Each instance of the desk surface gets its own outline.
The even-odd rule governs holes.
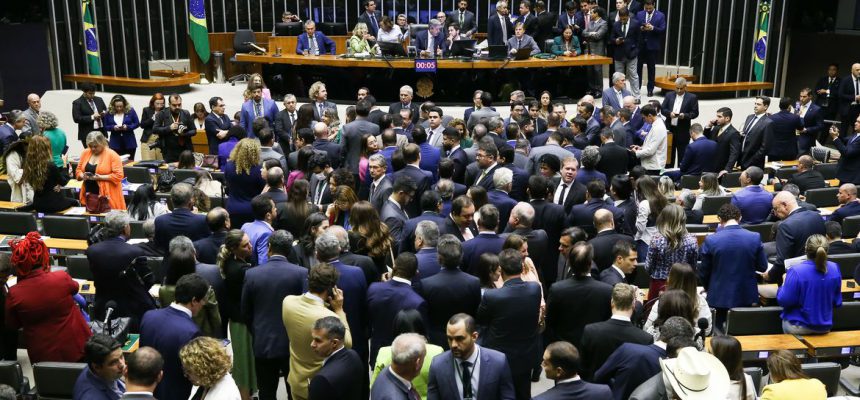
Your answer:
[[[49,249],[74,250],[84,251],[87,249],[88,245],[86,240],[70,239],[43,238],[43,240]],[[0,235],[0,241],[1,241],[10,235]]]
[[[802,339],[814,348],[822,348],[829,347],[831,348],[853,346],[860,346],[860,331],[842,331],[838,332],[833,332],[823,335],[805,335]]]
[[[14,210],[25,205],[25,203],[6,201],[0,201],[0,209],[9,210]]]
[[[354,58],[343,58],[337,55],[306,56],[294,54],[283,53],[280,57],[275,57],[270,54],[261,55],[237,54],[235,59],[240,62],[252,62],[272,64],[283,64],[317,66],[409,69],[415,69],[414,59],[392,59],[386,60],[379,58],[358,59]],[[611,64],[613,58],[593,55],[583,55],[575,57],[559,57],[553,60],[531,59],[514,61],[496,60],[474,60],[438,59],[437,69],[496,69],[504,66],[505,69],[524,68],[549,68]]]
[[[793,335],[785,334],[777,334],[773,335],[735,336],[742,345],[743,352],[762,352],[780,350],[806,350],[808,346]],[[706,347],[710,347],[710,337],[706,339]]]

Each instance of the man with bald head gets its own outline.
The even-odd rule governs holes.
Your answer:
[[[840,207],[829,216],[828,221],[832,221],[840,223],[844,220],[844,218],[856,215],[860,215],[860,202],[857,198],[857,187],[851,183],[845,183],[840,186],[837,195],[837,199],[840,205]]]
[[[634,96],[626,96],[622,99],[623,101],[622,106],[631,112],[631,117],[628,125],[627,126],[631,132],[635,132],[642,128],[642,126],[644,123],[639,107]]]
[[[771,213],[771,208],[772,194],[768,192],[760,185],[763,177],[763,172],[761,168],[755,166],[751,166],[741,173],[740,182],[743,188],[732,196],[731,203],[735,205],[741,212],[742,216],[741,223],[757,224],[765,221]]]
[[[330,162],[333,169],[337,169],[341,164],[342,159],[341,154],[341,145],[330,141],[329,138],[329,127],[323,122],[316,122],[313,126],[313,128],[315,139],[313,143],[313,148],[316,150],[325,152],[328,156],[328,161]]]
[[[613,249],[616,243],[620,241],[627,241],[633,244],[633,237],[615,231],[614,213],[607,209],[599,209],[594,213],[593,220],[594,226],[597,233],[588,243],[591,244],[594,250],[594,263],[601,272],[610,267],[615,259]]]
[[[792,175],[786,182],[788,184],[792,183],[798,186],[801,193],[805,193],[807,189],[823,188],[826,186],[824,178],[820,172],[813,169],[814,161],[812,157],[808,155],[802,155],[798,160],[797,173]]]
[[[852,127],[855,121],[860,115],[860,63],[856,63],[852,65],[850,75],[842,79],[839,88],[839,110],[842,117],[842,137],[850,136],[852,132]]]
[[[766,281],[781,285],[785,268],[785,260],[803,255],[805,244],[809,236],[816,234],[825,235],[825,229],[824,222],[819,214],[805,209],[799,206],[796,199],[792,193],[785,191],[781,191],[774,198],[772,202],[774,216],[782,220],[778,226],[775,240],[777,255],[772,268],[767,272],[761,274]]]

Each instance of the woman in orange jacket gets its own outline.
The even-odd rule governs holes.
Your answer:
[[[94,193],[108,198],[111,209],[118,210],[126,210],[126,205],[122,189],[122,180],[124,176],[123,166],[120,156],[113,150],[109,148],[107,140],[101,132],[93,131],[88,134],[86,138],[87,149],[82,152],[75,174],[75,179],[84,181],[80,193],[80,200],[82,204],[86,204],[86,193]]]

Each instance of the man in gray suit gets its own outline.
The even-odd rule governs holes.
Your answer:
[[[41,106],[41,99],[37,94],[32,93],[27,96],[27,101],[29,108],[22,113],[27,118],[27,126],[23,129],[22,136],[37,135],[41,133],[41,129],[38,125],[38,118]]]
[[[380,154],[374,154],[369,159],[368,164],[368,168],[370,176],[373,180],[371,181],[368,200],[376,210],[381,211],[383,205],[390,195],[392,191],[392,183],[390,178],[386,175],[387,167],[387,162],[384,156]]]
[[[443,149],[442,139],[443,135],[443,131],[446,125],[442,124],[444,113],[440,107],[433,107],[428,112],[427,141],[429,145],[439,149]]]
[[[133,353],[129,354],[125,357],[126,363],[126,368],[123,374],[126,387],[126,391],[121,398],[121,400],[155,400],[153,393],[156,387],[162,379],[163,375],[162,369],[164,362],[160,353],[152,347],[142,347]]]
[[[601,109],[599,114],[603,123],[612,131],[614,142],[626,149],[628,145],[627,140],[627,131],[618,115],[617,109],[612,106],[606,105]]]
[[[274,159],[278,161],[284,171],[288,171],[286,158],[283,154],[274,149],[275,141],[275,136],[274,131],[270,128],[263,128],[257,135],[261,145],[260,156],[260,161],[261,163],[269,159]]]
[[[482,108],[476,110],[471,114],[467,123],[467,129],[471,131],[476,124],[480,123],[481,119],[487,119],[500,116],[500,114],[492,109],[492,95],[487,91],[483,91],[480,98],[482,104]]]
[[[371,389],[371,399],[410,400],[421,398],[411,381],[420,374],[426,354],[426,340],[423,336],[413,333],[404,333],[395,338],[391,346],[391,365],[383,370],[376,379]]]
[[[343,166],[357,173],[361,154],[362,138],[364,134],[375,135],[379,134],[379,126],[368,121],[367,119],[372,105],[365,99],[357,102],[355,107],[356,119],[343,127],[343,135],[341,143],[341,156],[344,160]]]
[[[583,39],[588,42],[588,46],[590,54],[604,56],[606,55],[606,42],[609,32],[608,25],[605,19],[606,13],[604,9],[600,7],[593,7],[591,10],[591,17],[590,22],[583,32]],[[589,66],[588,75],[589,89],[594,97],[602,97],[602,65]]]

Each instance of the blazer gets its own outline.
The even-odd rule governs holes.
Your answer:
[[[178,122],[180,126],[185,126],[185,130],[181,133],[177,130],[173,130],[169,127],[173,124],[173,118],[169,108],[165,108],[155,115],[155,119],[153,133],[159,136],[159,141],[164,159],[168,163],[178,161],[180,153],[185,150],[189,150],[193,151],[193,146],[191,138],[196,134],[192,117],[188,111],[183,109],[179,110]]]
[[[241,310],[246,319],[246,323],[253,335],[253,347],[255,357],[270,359],[289,357],[289,338],[286,334],[283,323],[279,316],[284,298],[291,295],[300,295],[306,290],[308,270],[288,262],[285,257],[278,255],[273,255],[267,262],[246,271],[241,298]]]
[[[825,132],[824,115],[824,111],[820,106],[815,103],[810,102],[807,106],[806,112],[802,118],[803,124],[803,130],[800,135],[806,135],[812,138],[817,138],[818,135]],[[795,111],[798,116],[800,115],[800,104],[798,104]]]
[[[496,13],[488,17],[487,28],[487,39],[489,45],[505,45],[510,37],[514,36],[514,27],[509,18],[506,16],[500,19],[499,13]],[[502,20],[504,20],[505,26],[505,30],[502,29]]]
[[[604,89],[602,94],[603,104],[612,106],[615,110],[619,110],[622,108],[622,104],[619,103],[617,98],[615,89],[611,84],[609,88]],[[624,87],[621,91],[622,98],[627,96],[631,96],[633,94]]]
[[[860,202],[856,201],[851,201],[841,206],[837,209],[828,217],[828,221],[833,221],[837,222],[841,224],[845,218],[851,216],[860,215]]]
[[[519,41],[516,36],[511,36],[507,41],[507,45],[508,53],[511,53],[514,49],[531,48],[530,56],[541,52],[538,45],[532,37],[525,33]]]
[[[585,379],[591,380],[592,376],[604,363],[616,349],[625,343],[633,343],[643,345],[650,345],[653,341],[653,337],[630,322],[618,319],[611,318],[605,321],[593,323],[586,326],[583,331],[581,353]]]
[[[476,277],[466,273],[457,268],[444,267],[435,275],[421,279],[420,286],[420,294],[426,300],[428,317],[427,324],[427,329],[430,342],[447,349],[446,327],[448,319],[458,313],[465,313],[471,315],[476,315],[481,299],[480,280]]]
[[[321,117],[318,103],[312,102],[308,104],[314,105],[314,121],[322,121],[322,115]],[[323,108],[326,109],[333,110],[336,116],[337,114],[337,105],[333,102],[325,100],[323,104]],[[331,161],[333,160],[328,160]]]
[[[446,217],[444,222],[444,226],[440,226],[440,235],[447,234],[451,234],[458,238],[462,242],[464,242],[464,238],[460,230],[460,228],[453,220],[450,216]],[[472,232],[474,236],[478,236],[474,222],[467,228]],[[465,264],[461,263],[461,269]]]
[[[431,49],[428,48],[429,42],[429,30],[425,30],[420,32],[415,35],[413,44],[418,52],[425,51],[429,51],[433,53],[433,58],[437,53],[437,51],[441,49],[443,44],[444,44],[445,38],[441,31],[434,37],[433,44],[433,48]]]
[[[123,115],[123,119],[121,124],[117,125],[113,114],[107,114],[104,118],[104,128],[106,132],[110,132],[109,147],[114,150],[121,149],[132,149],[137,147],[137,141],[133,130],[138,128],[140,124],[137,114],[132,107],[128,112]],[[116,130],[117,127],[121,127],[122,125],[126,126],[127,130]]]
[[[610,34],[610,42],[614,47],[613,56],[614,60],[619,61],[638,59],[641,30],[641,26],[640,22],[631,16],[628,20],[627,32],[625,36],[622,30],[622,21],[612,21],[612,26]],[[625,40],[619,45],[615,43],[618,38]]]
[[[373,16],[375,17],[376,24],[373,23],[373,19],[371,19],[369,14],[366,10],[358,16],[358,21],[366,24],[368,29],[368,33],[372,36],[376,37],[378,33],[379,27],[379,21],[381,18],[381,14],[379,11],[375,11]]]
[[[547,235],[549,244],[549,253],[547,257],[551,260],[556,259],[558,250],[555,244],[559,241],[566,219],[563,206],[541,199],[533,199],[530,203],[535,211],[535,216],[531,227],[536,230],[541,229],[545,231]],[[543,271],[546,282],[546,277],[553,276],[554,278],[555,273],[548,273],[548,271]]]
[[[759,302],[759,296],[757,286],[757,272],[764,272],[767,268],[767,259],[760,238],[757,233],[744,229],[738,225],[724,227],[706,238],[700,249],[701,262],[697,270],[699,277],[708,294],[708,305],[717,308],[748,307]]]
[[[362,365],[362,361],[356,352],[350,349],[342,348],[331,355],[325,360],[322,367],[310,381],[308,396],[310,400],[323,399],[331,399],[360,400],[365,387],[363,387],[364,381],[361,375],[355,372],[367,368]]]
[[[47,160],[44,165],[47,170],[47,175],[42,188],[33,188],[32,210],[43,213],[55,213],[76,205],[76,201],[67,197],[63,193],[52,190],[56,186],[65,186],[70,179],[67,175],[56,166],[52,160]],[[27,184],[22,185],[25,192],[32,186]],[[109,149],[104,150],[109,152]]]
[[[590,199],[586,203],[573,205],[567,217],[567,226],[577,226],[583,229],[591,236],[596,233],[593,221],[595,212],[600,209],[605,209],[613,213],[616,226],[621,226],[623,216],[623,212],[614,207],[612,204],[607,202],[602,199]]]
[[[535,175],[540,172],[539,159],[545,154],[552,154],[559,158],[559,162],[563,162],[565,158],[574,156],[574,154],[558,145],[550,144],[549,144],[538,147],[533,147],[529,153],[529,157],[525,169],[530,174]]]
[[[593,382],[609,384],[612,390],[614,400],[625,400],[641,384],[661,371],[659,360],[666,357],[666,350],[654,344],[647,345],[630,343],[624,343],[613,352],[602,366],[595,372]]]
[[[97,376],[88,365],[81,370],[73,388],[73,399],[104,400],[119,400],[122,396],[107,386],[107,382],[103,379]],[[121,378],[114,381],[117,388],[121,393],[126,391],[125,383]]]
[[[391,178],[387,176],[383,176],[373,193],[369,195],[368,201],[372,204],[375,209],[381,211],[383,206],[388,199],[393,190],[393,184]],[[368,186],[372,185],[372,180],[368,185]]]
[[[72,102],[72,114],[74,122],[78,125],[78,140],[85,141],[87,135],[95,129],[95,123],[92,117],[96,112],[103,114],[102,123],[102,127],[99,131],[105,132],[104,125],[109,118],[105,115],[107,108],[102,98],[97,96],[93,96],[93,102],[97,110],[93,110],[88,101],[82,94],[81,96]],[[33,129],[34,134],[40,133],[40,129],[36,125]]]
[[[673,144],[681,144],[686,145],[690,138],[689,132],[692,120],[697,118],[699,114],[699,108],[697,96],[693,93],[687,92],[684,94],[679,114],[684,114],[684,118],[678,118],[677,125],[672,125],[670,116],[673,110],[677,95],[676,91],[671,91],[666,94],[661,107],[661,112],[665,119],[665,125],[673,134]]]
[[[217,155],[218,153],[218,146],[225,141],[217,138],[218,131],[227,130],[232,126],[232,122],[229,116],[225,114],[219,116],[213,112],[211,112],[206,117],[204,121],[204,126],[206,133],[209,152],[208,154]],[[283,148],[289,148],[288,146]]]
[[[435,222],[440,231],[444,223],[444,218],[434,211],[425,211],[421,214],[407,220],[403,223],[399,246],[399,252],[410,252],[415,253],[414,242],[415,234],[415,230],[420,222],[425,221],[430,221]],[[422,279],[429,276],[421,276],[418,278]]]
[[[612,393],[608,385],[590,383],[582,380],[577,381],[561,383],[556,385],[540,395],[533,398],[535,400],[576,400],[599,399],[606,399],[611,398]]]
[[[388,400],[410,400],[413,398],[409,388],[408,388],[398,379],[393,375],[389,367],[384,369],[377,377],[371,388],[371,399]]]
[[[445,157],[451,159],[454,163],[454,170],[453,174],[452,179],[455,183],[463,184],[465,181],[465,173],[466,167],[469,163],[468,157],[465,151],[461,147],[457,147],[456,149],[451,152]]]
[[[259,165],[251,166],[249,173],[241,173],[237,172],[235,162],[229,160],[223,169],[225,178],[226,185],[230,193],[226,200],[226,208],[232,217],[235,214],[248,216],[250,220],[252,216],[251,202],[253,198],[260,194],[265,186],[265,181],[262,179]]]
[[[486,118],[499,117],[500,115],[494,108],[490,107],[484,107],[474,111],[469,115],[467,122],[467,128],[470,132],[476,124],[480,123],[481,119]],[[503,45],[506,43],[504,42],[498,44]]]
[[[438,273],[441,269],[438,259],[438,254],[435,247],[433,248],[424,248],[420,249],[415,253],[418,263],[418,273],[412,280],[414,288],[420,293],[421,279],[428,277],[431,277]]]
[[[428,142],[419,144],[420,156],[419,168],[423,170],[431,173],[433,182],[438,181],[438,165],[441,158],[441,152],[440,148],[434,146]],[[439,141],[441,144],[441,134],[438,134]]]
[[[524,27],[525,34],[533,37],[537,29],[537,17],[530,12],[525,15],[521,15],[517,16],[516,21],[512,24],[514,25],[522,23]]]
[[[828,93],[824,95],[815,95],[815,104],[821,107],[827,108],[835,111],[838,105],[839,97],[839,90],[841,78],[839,77],[833,77],[832,83],[829,76],[824,76],[818,80],[814,89],[815,93],[823,89],[828,91]]]
[[[770,116],[771,124],[771,136],[767,141],[768,145],[767,154],[769,159],[780,160],[796,160],[798,151],[797,141],[797,131],[803,129],[803,120],[797,115],[786,110],[780,111]]]
[[[494,189],[487,192],[489,203],[495,205],[499,212],[499,220],[497,230],[500,231],[505,231],[511,211],[518,202],[507,193],[500,190]]]
[[[253,121],[257,118],[256,105],[253,100],[248,100],[242,104],[240,116],[240,123],[245,129],[249,138],[254,138],[255,136],[252,127]],[[274,122],[278,113],[278,107],[272,99],[261,98],[262,117],[266,119],[270,126],[274,126]]]
[[[731,203],[738,207],[741,212],[741,222],[748,224],[757,224],[765,221],[771,213],[772,207],[773,194],[766,191],[763,187],[756,185],[750,185],[733,194],[731,199]]]
[[[324,304],[316,299],[312,299],[306,295],[290,295],[283,299],[282,306],[282,317],[290,342],[290,362],[287,382],[290,386],[292,394],[296,399],[308,399],[309,380],[323,367],[324,359],[318,356],[309,345],[312,340],[312,327],[317,320],[324,317],[334,316],[341,320],[346,329],[344,341],[344,346],[349,349],[353,343],[351,330],[355,329],[349,325],[344,311],[336,313],[326,308]]]
[[[143,318],[140,331],[140,345],[152,347],[159,351],[164,360],[163,373],[163,379],[154,392],[156,397],[165,399],[170,398],[186,398],[191,394],[192,383],[185,377],[179,356],[180,349],[186,344],[201,334],[199,328],[185,312],[169,306],[164,308],[148,311]]]
[[[620,174],[622,175],[627,173],[629,161],[629,154],[628,150],[617,143],[613,141],[602,145],[599,149],[600,159],[596,167],[597,170],[605,174],[606,178],[610,180],[616,175]]]
[[[713,161],[717,151],[718,145],[716,142],[704,137],[700,137],[692,142],[688,145],[683,158],[679,166],[682,175],[700,175],[706,172],[717,172]]]
[[[546,326],[550,332],[550,336],[555,340],[565,340],[580,348],[580,339],[584,328],[587,324],[608,320],[611,315],[610,303],[612,291],[612,287],[591,277],[574,276],[569,278],[553,283],[549,291],[546,303]]]
[[[133,327],[138,328],[141,319],[146,311],[157,308],[155,302],[148,291],[155,282],[153,275],[147,273],[150,268],[146,267],[146,271],[138,271],[139,279],[125,274],[126,269],[133,264],[135,259],[145,255],[141,248],[126,243],[124,239],[119,237],[113,237],[90,245],[85,251],[94,283],[98,290],[95,297],[94,318],[101,320],[104,316],[105,304],[110,300],[115,300],[118,306],[113,315],[119,317],[131,317]]]
[[[157,115],[155,110],[147,106],[143,108],[140,118],[140,126],[143,130],[140,141],[142,143],[146,143],[150,140],[153,130],[155,123],[154,117]]]
[[[223,244],[226,237],[227,231],[212,232],[209,236],[197,240],[193,242],[194,247],[197,255],[197,260],[202,263],[209,264],[215,264],[217,255],[220,250],[220,246]]]
[[[460,26],[460,30],[461,34],[469,36],[473,35],[477,30],[477,25],[475,22],[475,14],[468,10],[463,11],[463,21],[464,22],[460,23],[460,12],[461,12],[458,8],[457,10],[451,11],[447,13],[447,21],[452,22],[457,22]]]
[[[476,400],[488,400],[492,399],[507,400],[514,400],[515,396],[511,372],[505,354],[489,348],[479,347],[474,351],[479,351],[480,367],[476,396]],[[430,369],[427,400],[462,399],[462,392],[458,390],[456,382],[454,362],[458,362],[449,350],[433,358]]]
[[[379,348],[390,345],[394,339],[392,329],[395,317],[400,310],[417,310],[422,314],[422,319],[427,320],[427,303],[419,294],[415,292],[411,285],[393,279],[388,281],[372,283],[367,290],[367,306],[371,336],[371,344],[370,359],[375,361]]]
[[[417,188],[411,202],[407,203],[404,208],[408,215],[415,216],[419,215],[421,212],[420,201],[422,194],[432,186],[433,182],[433,176],[431,172],[425,171],[414,165],[407,165],[403,168],[392,175],[392,182],[396,181],[399,176],[408,176],[416,183]]]
[[[477,275],[477,264],[482,254],[487,253],[497,254],[501,252],[505,240],[506,239],[495,233],[482,232],[475,235],[473,239],[464,242],[462,248],[462,254],[463,256],[461,266],[465,271],[473,275]]]
[[[848,117],[853,104],[855,101],[855,95],[854,80],[858,79],[851,74],[849,74],[842,79],[841,78],[838,94],[839,114]]]
[[[111,209],[118,210],[126,210],[126,205],[122,187],[122,181],[124,178],[124,173],[123,164],[120,157],[113,149],[108,148],[103,150],[96,168],[96,174],[103,175],[107,175],[109,179],[96,181],[99,189],[99,195],[108,197]],[[92,151],[88,148],[82,151],[75,174],[77,179],[83,179],[86,166],[92,156]],[[86,190],[80,190],[79,196],[79,200],[82,204],[86,204]]]
[[[336,52],[336,43],[320,31],[316,31],[314,34],[318,48],[319,54],[329,54],[334,55]],[[307,33],[303,33],[298,36],[297,43],[296,54],[303,54],[305,50],[310,50],[311,47],[309,42]]]
[[[849,183],[860,184],[860,140],[860,136],[856,135],[849,137],[833,139],[833,142],[842,157],[838,160],[836,178],[840,180],[840,184]]]
[[[589,26],[583,28],[582,34],[583,40],[587,42],[590,50],[590,53],[596,55],[606,55],[607,53],[606,42],[609,37],[609,25],[605,19],[601,19],[597,21],[591,21]]]
[[[778,226],[775,240],[776,244],[776,259],[773,263],[773,266],[768,273],[768,281],[780,284],[782,283],[782,277],[785,272],[784,260],[803,255],[806,241],[810,235],[817,234],[825,235],[825,231],[824,222],[818,213],[801,208],[791,212]]]
[[[738,161],[739,165],[743,170],[751,166],[757,166],[763,169],[765,155],[769,145],[767,139],[772,137],[771,130],[772,130],[770,116],[766,115],[762,115],[749,132],[743,132],[741,143],[741,150]],[[752,114],[746,118],[743,127],[745,129],[756,115]]]
[[[557,56],[563,55],[568,49],[575,52],[575,55],[579,55],[582,54],[582,50],[580,44],[579,38],[576,35],[572,36],[569,44],[565,43],[562,36],[556,36],[553,40],[553,44],[551,48],[551,52]],[[536,128],[536,132],[539,132]]]
[[[628,283],[627,276],[623,274],[617,270],[613,268],[607,268],[600,272],[599,277],[600,281],[608,284],[613,287],[619,283]]]
[[[368,287],[364,273],[359,267],[344,264],[341,260],[334,260],[328,262],[337,269],[340,274],[337,285],[344,293],[344,307],[343,309],[346,314],[346,318],[352,330],[352,337],[354,341],[352,348],[361,356],[363,361],[367,359],[367,340],[366,333],[369,327],[366,326],[368,321],[367,306],[367,289]]]
[[[707,138],[717,143],[716,152],[714,156],[714,171],[732,171],[739,158],[741,145],[741,139],[740,134],[732,125],[728,125],[721,134],[719,132],[720,128],[715,126],[710,128],[705,128],[704,133]]]
[[[349,123],[343,126],[343,133],[341,137],[340,148],[340,156],[343,160],[343,165],[353,171],[358,171],[359,163],[361,156],[361,143],[363,135],[367,134],[375,136],[379,134],[379,126],[361,117],[357,117],[355,121]]]
[[[409,102],[408,106],[412,111],[411,116],[412,114],[412,123],[414,124],[418,122],[420,114],[419,109],[420,105],[415,102]],[[397,115],[401,109],[405,108],[401,102],[398,102],[389,104],[388,114]]]
[[[642,31],[640,37],[640,49],[651,52],[659,52],[663,46],[664,36],[666,29],[666,17],[662,12],[655,9],[652,14],[650,22],[654,29],[650,31]],[[642,10],[637,13],[635,19],[641,23],[643,27],[646,23],[647,19],[646,11]]]
[[[504,282],[503,286],[495,290],[486,291],[478,308],[476,321],[487,328],[478,340],[482,347],[495,349],[505,354],[509,361],[512,374],[530,371],[541,356],[539,324],[542,295],[540,283],[534,282],[525,282],[519,278],[513,278]]]
[[[251,259],[250,261],[251,265],[265,264],[268,258],[269,245],[268,240],[273,232],[272,226],[264,221],[258,220],[253,221],[242,225],[241,230],[249,237],[252,250]]]
[[[194,241],[209,236],[210,232],[205,215],[194,214],[188,208],[175,208],[173,212],[157,217],[154,222],[155,226],[155,241],[163,251],[167,254],[169,242],[173,237],[181,235],[185,236]]]
[[[605,230],[597,234],[587,242],[593,246],[594,262],[600,272],[611,268],[615,258],[613,254],[613,248],[616,242],[623,240],[633,243],[633,237],[620,233],[615,230]],[[601,272],[601,280],[603,276]]]
[[[203,263],[198,260],[198,262],[195,267],[195,272],[205,279],[210,285],[218,304],[225,304],[229,303],[225,281],[221,274],[221,269],[216,265]],[[228,307],[217,307],[221,321],[229,321]],[[220,326],[219,338],[227,338],[228,323],[221,323]]]
[[[380,219],[388,226],[390,234],[395,243],[401,240],[403,230],[403,226],[409,218],[405,211],[402,208],[402,207],[389,198],[385,200],[380,213]]]

